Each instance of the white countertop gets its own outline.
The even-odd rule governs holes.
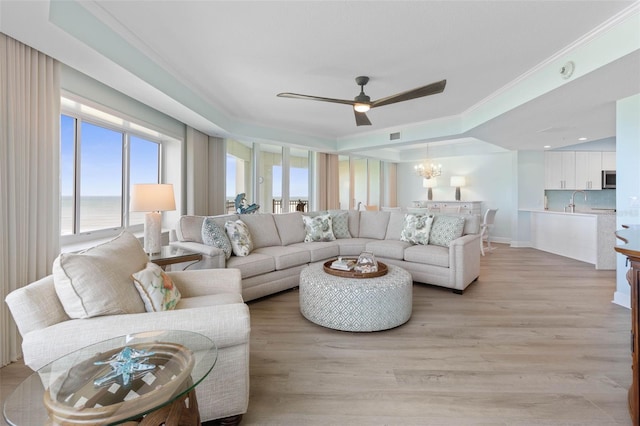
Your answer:
[[[579,210],[574,213],[561,211],[562,210],[529,209],[523,208],[518,211],[522,211],[538,213],[557,214],[568,215],[594,216],[601,215],[611,215],[615,216],[615,209],[611,209],[595,210],[591,209],[587,210]]]

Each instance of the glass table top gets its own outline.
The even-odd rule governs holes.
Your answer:
[[[207,376],[214,366],[217,359],[216,345],[204,335],[187,331],[150,331],[112,338],[83,348],[66,355],[43,367],[23,381],[5,400],[3,412],[6,421],[11,425],[77,424],[90,421],[96,424],[117,424],[138,418],[170,403],[189,392]]]

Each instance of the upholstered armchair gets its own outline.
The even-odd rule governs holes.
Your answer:
[[[249,385],[249,353],[250,319],[248,307],[242,300],[240,271],[233,269],[220,269],[173,272],[166,273],[179,292],[181,297],[174,309],[148,313],[138,300],[117,302],[118,297],[134,298],[135,292],[122,293],[115,298],[109,296],[119,278],[130,277],[132,273],[145,268],[146,256],[136,238],[126,233],[110,242],[75,256],[80,258],[59,257],[53,274],[10,293],[6,300],[23,340],[22,347],[25,364],[35,370],[64,355],[85,346],[113,337],[151,330],[186,330],[203,334],[214,341],[218,349],[218,357],[214,370],[195,388],[202,421],[226,419],[229,424],[238,423],[248,407]],[[89,292],[79,287],[84,280],[109,285],[112,289]],[[74,297],[67,294],[61,284],[60,273],[72,279]],[[129,284],[133,287],[133,280],[129,279]],[[119,291],[131,290],[124,287]],[[73,300],[79,296],[82,300]]]

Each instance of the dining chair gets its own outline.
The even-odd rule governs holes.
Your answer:
[[[485,251],[491,251],[494,249],[491,245],[490,238],[490,228],[494,225],[496,213],[497,213],[498,209],[487,209],[484,215],[483,221],[481,225],[481,237],[480,241],[481,247],[481,253],[484,257]],[[485,245],[485,240],[486,242],[486,248]]]

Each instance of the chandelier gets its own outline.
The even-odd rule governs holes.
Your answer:
[[[442,165],[440,164],[437,165],[433,163],[429,164],[430,165],[422,164],[416,165],[414,168],[417,174],[425,179],[430,179],[441,175],[442,171]],[[427,158],[429,157],[428,148],[427,144]]]
[[[432,163],[429,165],[419,164],[414,167],[416,173],[426,179],[430,179],[434,177],[440,176],[442,172],[442,168],[441,164],[436,165]]]

